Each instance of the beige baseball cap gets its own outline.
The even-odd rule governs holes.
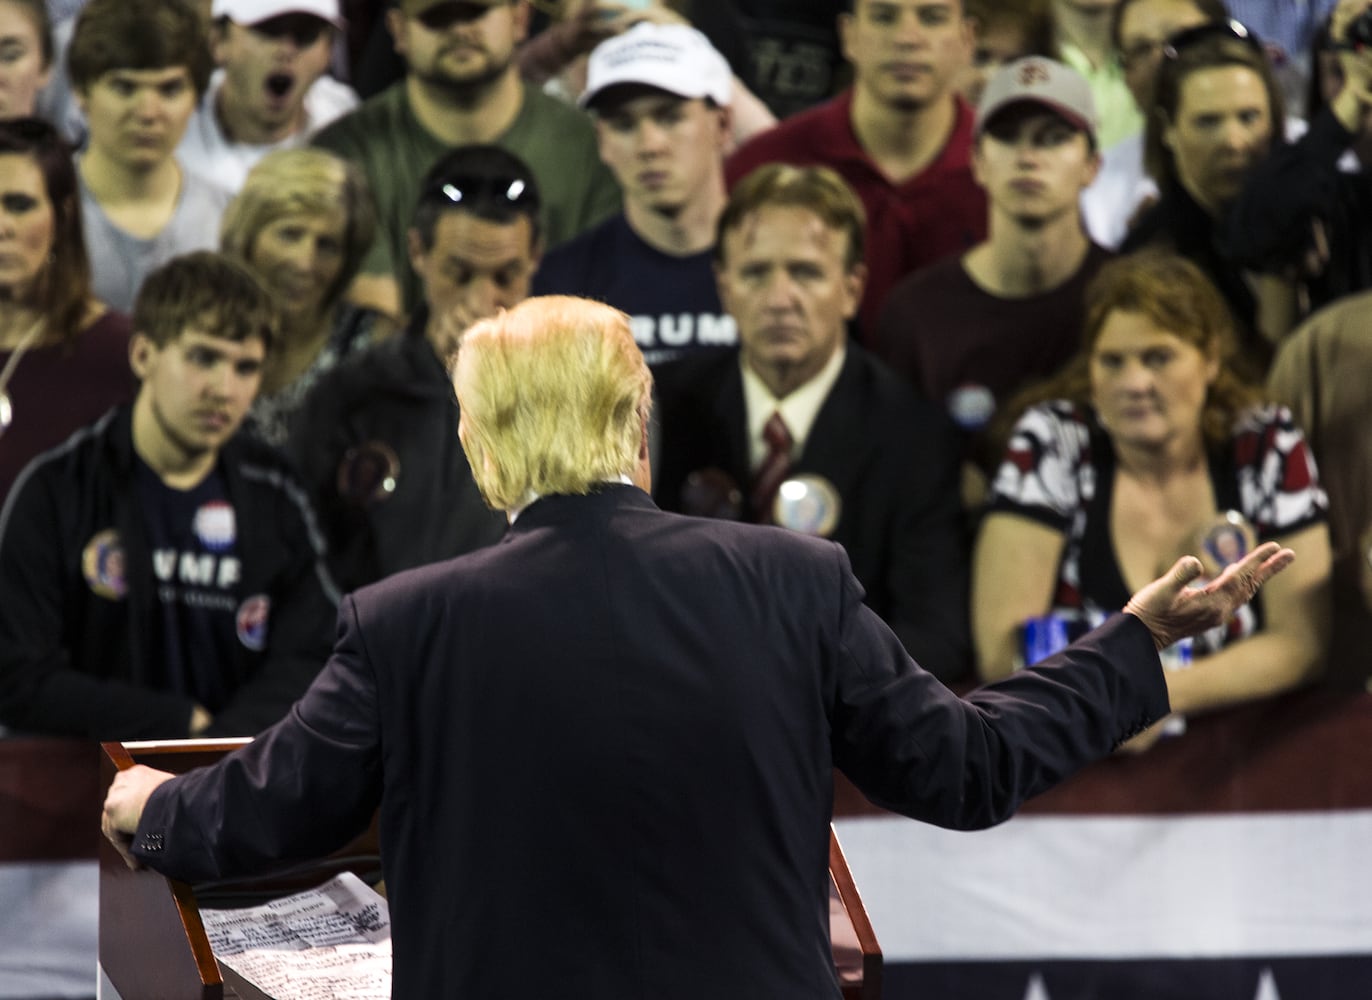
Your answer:
[[[1075,70],[1059,62],[1039,56],[1029,56],[1007,64],[995,73],[987,83],[976,112],[975,133],[980,135],[992,117],[1007,107],[1019,103],[1038,104],[1056,113],[1087,133],[1095,143],[1098,123],[1094,99],[1086,79]]]

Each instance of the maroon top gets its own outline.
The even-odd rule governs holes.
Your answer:
[[[38,454],[63,442],[71,433],[95,420],[114,405],[133,399],[138,385],[129,365],[128,351],[131,323],[125,314],[109,310],[84,329],[72,345],[46,345],[28,350],[16,367],[7,390],[13,409],[13,424],[0,435],[0,503],[4,500],[23,467]],[[12,352],[0,349],[0,369],[7,363]]]
[[[986,453],[983,434],[997,407],[1024,387],[1057,374],[1077,352],[1081,344],[1085,287],[1111,255],[1106,249],[1092,245],[1077,272],[1056,288],[1025,297],[1003,298],[984,290],[970,277],[960,258],[948,258],[901,281],[889,295],[875,334],[888,362],[912,383],[919,394],[945,407],[965,435],[966,457],[994,469],[1002,456]]]
[[[864,346],[881,354],[874,336],[881,307],[891,289],[901,277],[948,255],[960,254],[986,237],[987,203],[984,191],[974,181],[970,167],[974,112],[964,100],[957,98],[957,115],[953,130],[935,160],[919,173],[899,184],[892,182],[874,163],[859,143],[851,124],[851,88],[826,103],[782,121],[777,126],[752,138],[726,161],[726,178],[730,188],[750,172],[765,163],[782,162],[801,166],[822,165],[836,170],[861,198],[867,218],[865,261],[869,277],[859,312],[859,336]]]

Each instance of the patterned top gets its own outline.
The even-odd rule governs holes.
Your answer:
[[[1060,400],[1029,408],[1017,423],[992,487],[988,510],[1021,514],[1066,534],[1050,612],[1068,623],[1068,637],[1074,638],[1124,606],[1130,596],[1110,541],[1109,518],[1115,463],[1113,446],[1090,408]],[[1219,510],[1238,510],[1251,524],[1261,542],[1325,521],[1328,502],[1306,441],[1286,408],[1267,403],[1244,412],[1236,419],[1229,448],[1210,454],[1209,470]],[[1229,622],[1195,638],[1193,650],[1200,657],[1262,628],[1261,608],[1256,601],[1244,606]]]
[[[321,350],[311,363],[295,380],[274,393],[259,395],[251,407],[247,423],[248,430],[260,440],[279,448],[284,447],[289,437],[296,415],[303,405],[306,395],[322,375],[334,367],[344,358],[362,350],[375,342],[382,315],[375,310],[341,302],[336,311],[333,331]]]

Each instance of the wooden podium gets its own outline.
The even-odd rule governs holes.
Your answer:
[[[123,1000],[155,997],[165,1000],[257,1000],[262,994],[221,969],[210,949],[194,891],[188,884],[161,876],[150,870],[130,870],[113,846],[101,838],[99,853],[100,891],[99,958],[105,973]],[[880,948],[839,843],[830,829],[830,917],[833,952],[845,1000],[880,1000],[882,960]],[[108,787],[116,771],[141,763],[177,774],[209,763],[249,741],[241,740],[102,743],[100,790]],[[349,866],[344,859],[378,853],[375,823],[370,831],[337,853],[338,864],[331,869],[326,864],[312,873],[311,884],[321,882]],[[298,880],[264,880],[244,884],[254,889],[282,895],[308,887]]]

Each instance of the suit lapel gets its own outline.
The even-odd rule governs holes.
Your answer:
[[[837,488],[846,505],[855,502],[854,492],[858,487],[860,473],[877,441],[876,429],[872,428],[868,395],[872,391],[858,347],[850,342],[839,376],[822,405],[795,468],[797,472],[812,472],[825,477]]]
[[[724,377],[718,381],[715,395],[711,402],[711,415],[719,440],[725,443],[724,469],[742,489],[746,498],[751,473],[747,427],[747,416],[743,388],[742,373],[736,360],[725,369]]]

